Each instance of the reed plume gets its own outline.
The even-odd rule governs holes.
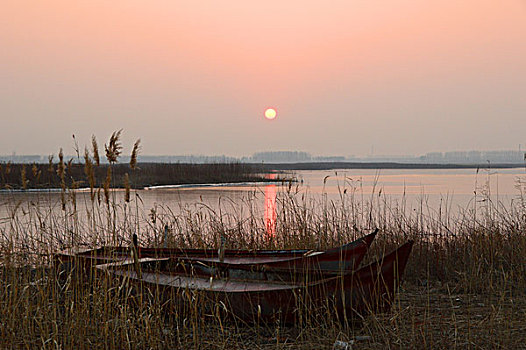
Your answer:
[[[49,155],[51,156],[48,156],[48,169],[47,169],[49,173],[53,173],[55,171],[54,168],[53,160],[54,156],[53,155]]]
[[[42,172],[36,164],[37,163],[33,163],[32,167],[32,171],[33,177],[35,181],[35,184],[38,184],[40,181],[40,179]]]
[[[140,150],[140,139],[138,139],[135,143],[133,147],[133,148],[130,160],[130,165],[131,169],[136,169],[137,164],[137,160],[138,154]]]
[[[112,164],[116,163],[118,158],[120,155],[122,151],[122,146],[120,142],[120,138],[122,130],[121,128],[121,130],[113,132],[107,145],[105,143],[105,149],[106,157],[109,163]]]
[[[100,164],[100,158],[98,148],[98,146],[95,135],[92,135],[92,146],[93,158],[95,162],[95,163],[98,167]]]
[[[65,175],[65,171],[66,167],[64,161],[64,159],[63,152],[62,147],[59,152],[59,163],[57,169],[57,175],[62,179],[64,179]]]
[[[38,168],[34,162],[32,165],[32,173],[34,178],[36,178],[38,174]]]

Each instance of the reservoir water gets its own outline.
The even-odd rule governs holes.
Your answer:
[[[124,205],[124,190],[116,190],[112,192],[112,198],[117,206],[126,207],[130,215],[135,214],[144,222],[153,215],[158,215],[162,222],[162,214],[168,213],[175,216],[182,212],[197,212],[201,210],[212,212],[218,216],[229,216],[240,218],[251,216],[264,221],[268,232],[273,233],[275,229],[276,215],[284,198],[294,198],[303,203],[310,203],[315,208],[330,205],[337,206],[344,202],[355,202],[359,203],[380,201],[392,208],[403,207],[404,212],[425,206],[428,211],[446,211],[453,213],[493,203],[503,208],[510,208],[516,203],[525,198],[522,194],[526,188],[523,184],[526,180],[526,171],[520,167],[510,169],[451,169],[429,170],[410,169],[396,170],[390,169],[378,170],[360,169],[301,171],[276,175],[281,176],[294,177],[298,181],[290,183],[255,184],[220,186],[196,186],[185,188],[164,188],[132,191],[131,202]],[[54,215],[62,216],[61,194],[57,192],[0,192],[0,224],[7,224],[12,217],[23,217],[32,210],[40,211],[44,218]],[[73,197],[70,192],[66,197],[68,207],[74,206],[77,213],[76,221],[87,217],[91,204],[89,191],[77,191]]]

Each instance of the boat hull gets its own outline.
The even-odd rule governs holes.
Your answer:
[[[316,252],[304,250],[264,250],[260,251],[230,250],[225,250],[225,258],[221,261],[217,255],[217,251],[204,249],[191,249],[139,248],[139,258],[154,258],[164,261],[163,269],[168,270],[167,264],[171,263],[173,269],[179,272],[189,269],[195,274],[226,277],[242,279],[244,278],[270,280],[290,280],[295,278],[299,275],[307,274],[317,279],[332,275],[342,274],[355,269],[359,266],[379,230],[375,230],[373,233],[345,245],[320,252]],[[69,250],[60,252],[54,255],[55,264],[70,269],[74,266],[79,266],[83,270],[89,270],[98,265],[131,261],[132,257],[128,248],[122,247],[104,247],[91,250]]]
[[[148,288],[151,295],[161,296],[168,301],[178,301],[181,295],[189,292],[201,294],[212,305],[220,305],[229,315],[247,322],[272,321],[279,319],[285,323],[296,322],[301,316],[317,315],[321,312],[336,312],[341,321],[348,320],[357,315],[363,315],[372,312],[383,312],[389,310],[412,248],[412,242],[408,242],[376,262],[353,272],[349,272],[340,276],[312,282],[294,283],[284,283],[252,280],[218,279],[171,273],[144,270],[141,277],[130,266],[119,268],[97,267],[107,272],[109,276],[124,279],[141,288]]]

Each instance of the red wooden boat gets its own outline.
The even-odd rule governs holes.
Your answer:
[[[138,253],[139,258],[166,258],[175,259],[179,262],[191,262],[193,266],[198,266],[200,271],[204,274],[213,275],[220,274],[233,277],[229,274],[237,273],[243,275],[249,271],[253,271],[250,278],[254,278],[254,272],[269,273],[269,271],[279,272],[285,275],[292,272],[311,271],[318,271],[324,273],[340,273],[356,269],[360,264],[378,232],[377,228],[373,233],[343,246],[320,252],[305,250],[225,250],[223,260],[218,255],[218,251],[214,249],[139,248]],[[90,269],[97,265],[124,261],[132,259],[130,247],[102,247],[97,249],[79,250],[65,250],[55,254],[54,259],[56,265],[68,268],[74,265]]]
[[[362,238],[345,245],[320,252],[307,252],[300,256],[287,255],[283,256],[228,256],[223,259],[217,257],[190,257],[178,258],[175,263],[189,266],[194,274],[214,275],[224,277],[242,279],[285,280],[290,280],[307,273],[318,279],[331,274],[340,274],[354,270],[359,266],[376,235],[378,230]]]
[[[208,301],[216,305],[222,305],[231,315],[248,322],[273,320],[278,317],[285,322],[293,322],[298,316],[299,312],[315,313],[320,310],[334,310],[342,320],[357,314],[379,311],[388,311],[409,257],[414,242],[410,241],[376,262],[356,271],[351,271],[339,276],[311,282],[294,283],[290,282],[274,282],[258,280],[243,280],[195,276],[169,271],[148,269],[148,263],[165,260],[152,258],[140,259],[144,269],[137,274],[131,263],[118,263],[98,266],[97,269],[107,272],[111,276],[127,280],[148,288],[152,294],[162,296],[168,300],[177,301],[181,292],[188,291],[202,293]]]

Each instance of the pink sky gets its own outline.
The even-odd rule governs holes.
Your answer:
[[[62,1],[4,1],[0,15],[0,113],[4,126],[0,131],[0,154],[50,154],[60,147],[71,148],[71,133],[83,144],[94,134],[103,142],[113,130],[124,128],[125,146],[131,146],[133,140],[141,137],[145,154],[211,154],[247,155],[260,150],[299,150],[328,155],[365,155],[373,148],[377,154],[420,154],[431,151],[513,149],[526,144],[526,1],[517,1],[324,1],[170,1],[166,0]],[[262,118],[266,106],[276,106],[279,116],[271,122]]]

